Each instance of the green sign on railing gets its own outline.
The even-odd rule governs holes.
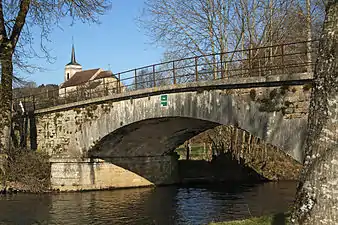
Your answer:
[[[167,95],[161,95],[160,99],[161,101],[161,106],[163,107],[167,107],[168,105],[168,101],[167,103],[168,97]]]

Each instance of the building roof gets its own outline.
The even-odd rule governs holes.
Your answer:
[[[96,69],[86,70],[78,72],[77,72],[68,80],[61,85],[61,89],[62,88],[73,86],[76,86],[83,83],[87,82],[92,77],[101,69],[98,68]]]
[[[66,65],[80,65],[80,64],[76,62],[75,52],[74,43],[72,46],[71,58],[71,62]]]
[[[101,71],[96,77],[95,79],[98,79],[111,77],[115,77],[111,71]]]
[[[112,77],[116,78],[115,77],[111,71],[103,71],[99,68],[96,69],[86,70],[78,72],[77,72],[68,80],[61,85],[61,89],[62,88],[73,86],[76,86],[84,83],[89,81],[94,76],[95,76],[93,80]]]

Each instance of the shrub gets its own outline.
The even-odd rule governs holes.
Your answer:
[[[14,149],[10,151],[6,172],[6,177],[7,183],[15,189],[26,191],[35,192],[47,191],[50,186],[50,168],[49,157],[46,153],[35,151],[23,149]]]

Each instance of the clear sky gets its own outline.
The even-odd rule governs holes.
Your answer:
[[[144,35],[145,32],[138,27],[136,21],[137,17],[141,15],[141,11],[143,6],[143,0],[113,0],[112,9],[105,15],[100,18],[101,24],[94,24],[90,25],[79,22],[70,27],[70,20],[64,20],[61,24],[62,29],[56,28],[50,36],[52,42],[47,46],[52,49],[51,53],[56,59],[55,64],[49,64],[43,59],[35,59],[34,63],[44,67],[46,71],[29,74],[21,73],[20,75],[31,81],[35,81],[38,85],[43,84],[59,84],[63,82],[64,72],[64,67],[70,60],[72,40],[72,36],[74,36],[75,49],[77,62],[81,64],[84,70],[88,69],[97,68],[109,69],[109,65],[113,73],[121,72],[125,70],[159,62],[161,59],[164,49],[150,43],[150,39]]]

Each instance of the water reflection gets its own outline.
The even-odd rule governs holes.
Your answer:
[[[212,221],[230,220],[265,214],[282,212],[286,211],[292,202],[296,188],[296,182],[282,182],[280,183],[269,183],[257,185],[243,185],[239,186],[229,185],[218,185],[214,186],[204,185],[185,187],[179,187],[175,186],[155,188],[130,189],[110,191],[74,193],[46,195],[19,194],[0,198],[0,220],[2,224],[148,224],[206,224]]]

